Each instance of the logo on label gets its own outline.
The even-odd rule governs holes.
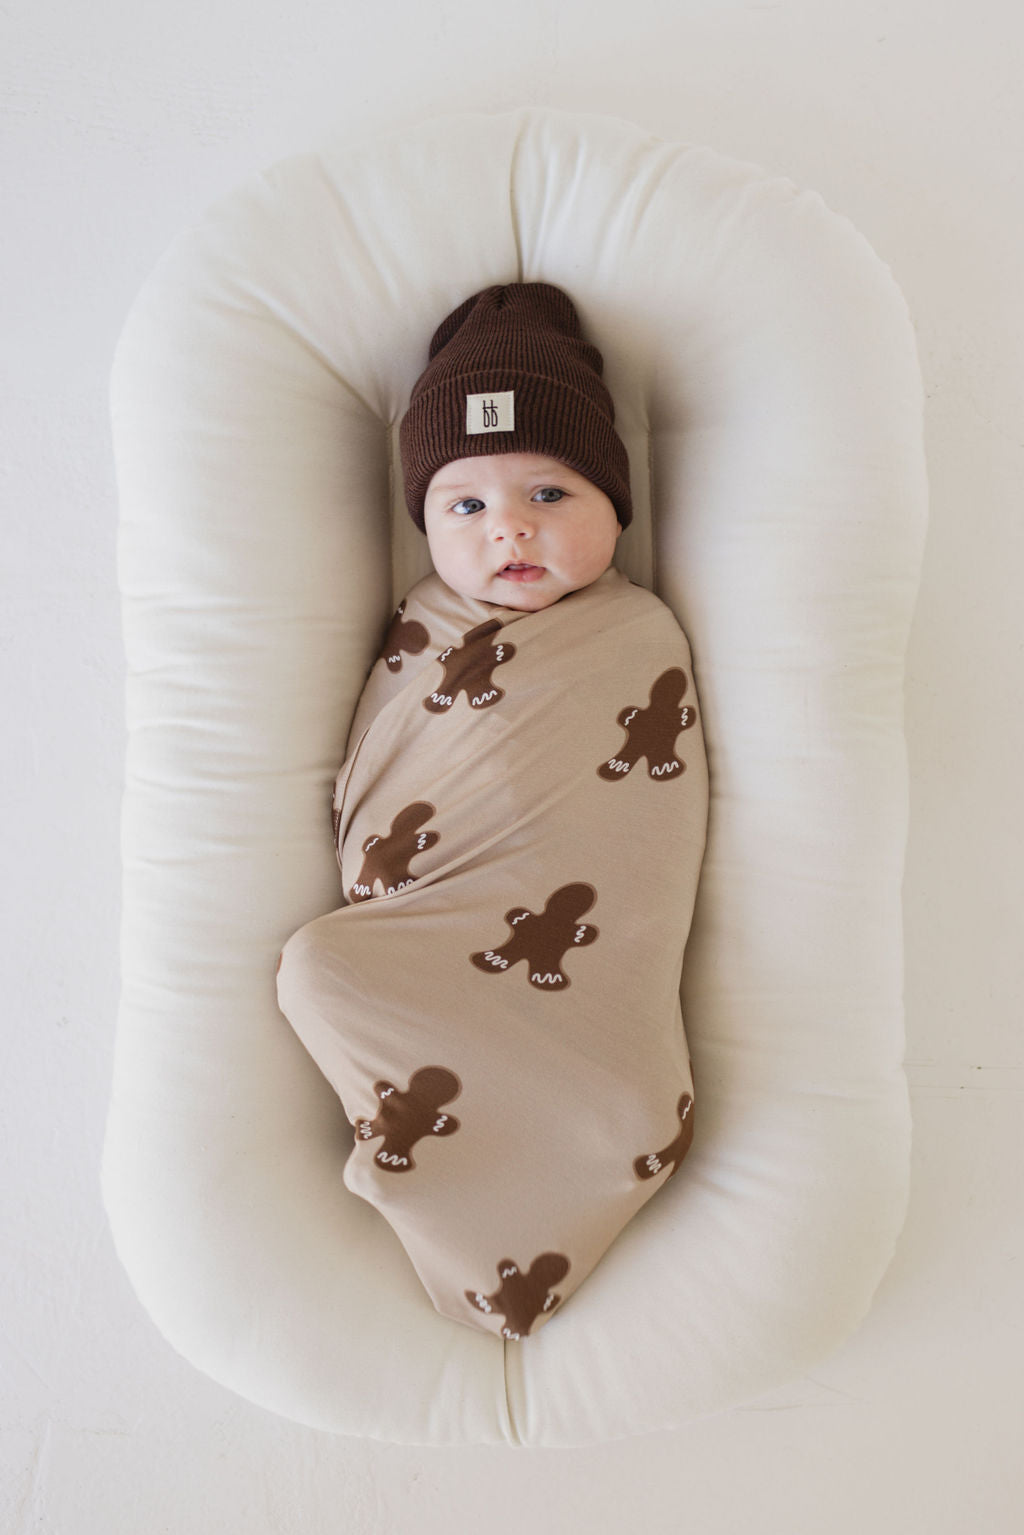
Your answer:
[[[472,395],[467,396],[466,433],[473,434],[514,430],[514,391]]]

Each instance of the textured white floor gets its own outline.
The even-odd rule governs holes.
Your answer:
[[[1023,14],[1008,0],[781,0],[775,4],[585,0],[484,7],[475,0],[360,5],[314,0],[136,7],[19,2],[0,22],[3,200],[0,629],[5,695],[3,933],[12,992],[0,1039],[0,1529],[54,1535],[438,1535],[452,1528],[518,1535],[519,1530],[772,1535],[1017,1535],[1022,1507],[1021,1125],[1021,688],[1022,270]],[[525,102],[610,113],[791,175],[855,221],[896,273],[916,319],[927,390],[932,526],[907,678],[913,812],[906,885],[908,1056],[916,1125],[913,1198],[906,1233],[868,1322],[838,1356],[772,1397],[681,1431],[580,1451],[420,1450],[319,1436],[241,1403],[178,1360],[141,1312],[114,1258],[98,1199],[98,1171],[117,995],[122,669],[114,564],[115,496],[106,426],[106,381],[112,345],[136,286],[181,224],[252,171],[340,126],[361,134],[455,107],[502,110]]]

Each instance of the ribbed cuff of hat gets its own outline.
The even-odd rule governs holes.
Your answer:
[[[464,458],[514,452],[529,452],[555,458],[588,479],[610,498],[623,528],[632,520],[627,452],[607,416],[587,397],[548,378],[519,374],[515,381],[515,431],[466,434],[466,395],[505,392],[509,381],[507,371],[474,378],[470,392],[462,379],[447,379],[421,394],[410,406],[400,428],[400,447],[406,467],[405,491],[408,508],[419,528],[424,528],[424,499],[433,476],[447,464]]]

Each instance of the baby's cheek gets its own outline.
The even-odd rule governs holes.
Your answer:
[[[597,579],[611,564],[616,546],[618,523],[613,516],[609,518],[602,515],[598,518],[589,518],[568,537],[567,552],[574,569],[591,581]]]
[[[581,585],[590,584],[601,576],[611,563],[615,545],[610,546],[604,541],[600,542],[591,542],[585,550],[581,551],[574,563],[574,574],[580,581]]]
[[[441,546],[431,551],[435,571],[448,586],[462,595],[471,597],[476,595],[475,588],[478,582],[479,565],[466,550],[454,550]]]

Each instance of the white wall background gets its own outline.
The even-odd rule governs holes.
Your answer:
[[[273,1535],[432,1535],[457,1530],[729,1535],[1016,1534],[1022,1521],[1021,1104],[1021,570],[1024,80],[1024,13],[1014,0],[507,0],[201,0],[129,5],[122,0],[13,0],[0,23],[4,236],[0,249],[3,534],[4,792],[3,931],[12,986],[0,1046],[3,1169],[0,1190],[0,1524],[13,1535]],[[913,1197],[906,1233],[869,1319],[837,1356],[772,1397],[676,1432],[581,1451],[415,1450],[317,1434],[246,1405],[181,1362],[143,1315],[115,1258],[99,1201],[98,1174],[118,992],[119,804],[124,743],[113,476],[106,415],[107,375],[116,334],[136,289],[176,230],[251,172],[340,128],[361,136],[451,109],[504,110],[526,103],[606,113],[755,162],[815,189],[863,230],[903,286],[916,322],[927,391],[932,526],[909,663],[907,700],[913,799],[906,888],[908,1057],[916,1124]]]

